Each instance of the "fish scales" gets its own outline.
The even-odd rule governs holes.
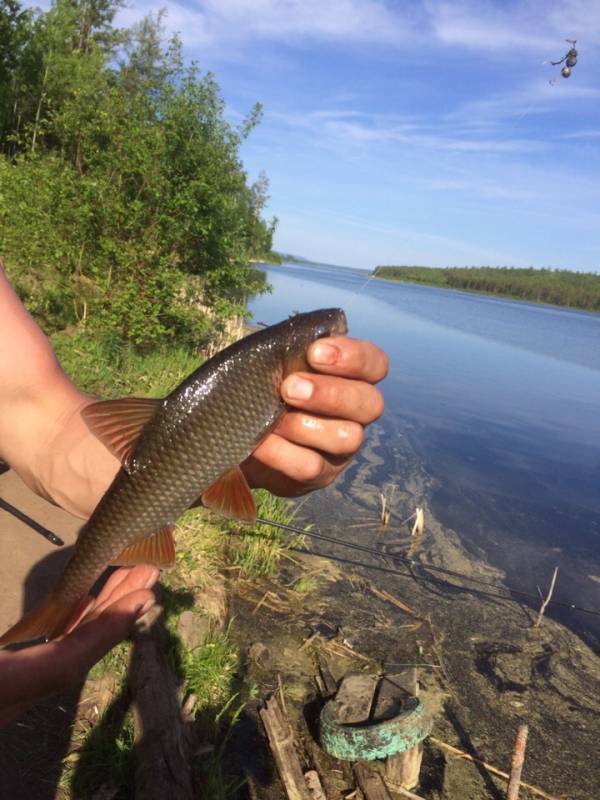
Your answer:
[[[157,401],[156,409],[146,423],[120,471],[81,531],[73,554],[52,594],[39,609],[32,612],[0,639],[0,645],[42,636],[57,636],[74,610],[109,563],[115,563],[126,548],[148,539],[177,520],[179,516],[225,475],[244,461],[279,420],[286,407],[281,398],[280,388],[283,378],[292,371],[306,368],[306,349],[316,338],[346,333],[345,315],[340,309],[327,309],[299,315],[246,337],[215,356],[193,373],[162,401]],[[124,401],[106,401],[95,405],[107,407]],[[59,620],[54,619],[54,603],[61,612]]]

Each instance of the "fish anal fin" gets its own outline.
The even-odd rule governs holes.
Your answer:
[[[151,419],[162,402],[158,399],[132,397],[113,400],[99,401],[86,406],[80,414],[90,430],[120,461],[127,472],[131,471],[129,460],[132,450],[144,426]]]
[[[253,523],[256,519],[257,514],[254,499],[245,477],[240,467],[235,467],[227,472],[215,483],[202,493],[201,500],[203,505],[226,517],[238,519],[245,522]]]
[[[80,604],[79,600],[74,603],[65,603],[57,592],[51,592],[39,605],[35,607],[5,633],[0,639],[0,648],[8,645],[27,642],[39,639],[55,639],[63,633]]]
[[[175,545],[173,537],[174,526],[169,524],[153,535],[138,541],[124,549],[118,557],[110,563],[114,566],[128,566],[142,563],[155,565],[159,567],[171,567],[175,562]]]

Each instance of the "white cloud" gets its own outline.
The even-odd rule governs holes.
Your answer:
[[[120,15],[120,21],[127,25],[148,13],[157,13],[161,7],[167,10],[166,26],[169,31],[180,33],[186,46],[218,46],[227,43],[257,43],[261,41],[277,41],[294,44],[307,39],[333,42],[398,44],[416,33],[412,14],[403,16],[382,0],[269,0],[200,0],[185,6],[177,2],[162,3],[158,0],[136,0]]]
[[[589,139],[591,140],[600,139],[600,129],[584,129],[575,131],[568,133],[562,134],[561,138],[566,139]]]
[[[534,51],[537,55],[545,52],[547,58],[557,61],[568,47],[564,39],[580,39],[587,46],[600,43],[600,4],[586,0],[546,0],[543,4],[538,0],[522,0],[518,2],[492,2],[488,0],[424,0],[433,32],[438,41],[453,46],[497,53],[509,53],[512,57],[526,61]]]
[[[356,111],[319,110],[300,114],[292,113],[272,113],[270,117],[297,130],[301,129],[313,135],[314,139],[323,145],[338,148],[345,146],[395,145],[399,147],[421,150],[432,150],[468,153],[516,153],[539,152],[545,145],[537,140],[512,137],[494,138],[478,132],[477,136],[460,126],[411,118],[403,119],[395,115],[372,115]]]

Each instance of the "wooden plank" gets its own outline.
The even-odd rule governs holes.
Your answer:
[[[133,642],[131,665],[129,673],[133,702],[134,732],[134,750],[136,759],[135,788],[135,800],[193,800],[190,760],[190,744],[187,730],[182,719],[177,682],[166,661],[167,637],[162,610],[158,608],[150,611],[151,617],[143,618],[137,625],[132,636]]]
[[[288,800],[312,800],[311,796],[304,777],[296,749],[294,735],[289,721],[283,714],[275,698],[273,697],[266,701],[265,707],[259,712],[266,731],[270,747],[274,757]]]
[[[392,799],[380,773],[369,767],[363,762],[357,762],[354,766],[354,772],[358,783],[366,799],[367,800],[392,800]]]
[[[342,724],[356,724],[365,723],[369,721],[375,692],[380,679],[378,675],[358,673],[348,673],[343,679],[335,700],[337,721]]]

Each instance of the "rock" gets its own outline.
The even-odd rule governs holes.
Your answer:
[[[273,658],[270,650],[266,645],[261,642],[255,642],[249,647],[248,656],[250,660],[257,664],[261,669],[268,670],[273,666]]]
[[[177,625],[177,631],[183,643],[188,649],[192,650],[202,644],[208,634],[211,630],[211,620],[208,616],[196,614],[191,610],[185,610],[179,617]]]
[[[505,643],[492,642],[480,644],[476,665],[479,671],[483,674],[502,692],[506,691],[524,693],[529,687],[531,682],[532,668],[532,657],[530,653],[524,652],[521,647]]]
[[[228,599],[224,580],[219,576],[211,581],[210,586],[203,590],[199,590],[194,593],[195,606],[198,611],[210,618],[212,625],[212,630],[216,632],[220,632],[224,630],[227,622],[229,608],[228,603]]]

